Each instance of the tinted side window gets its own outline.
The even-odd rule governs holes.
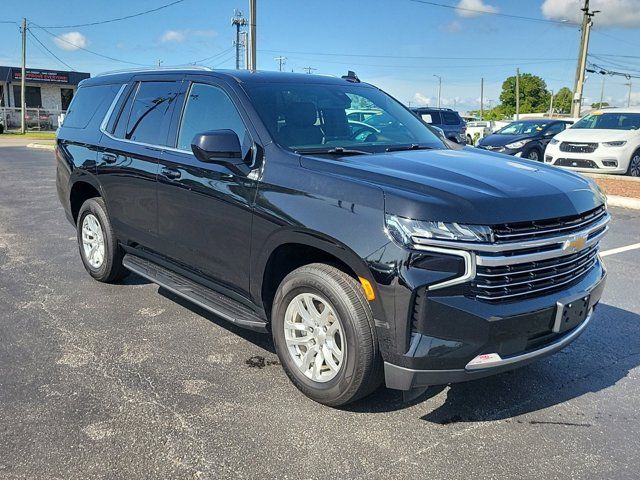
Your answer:
[[[563,123],[560,123],[552,125],[546,130],[545,135],[553,135],[557,134],[561,132],[565,129],[565,124]]]
[[[442,122],[441,118],[440,113],[439,111],[432,111],[424,110],[426,111],[421,111],[419,112],[419,116],[421,119],[427,123],[432,124],[441,124]]]
[[[228,129],[232,130],[238,135],[240,142],[244,143],[246,128],[235,106],[225,92],[218,87],[202,84],[193,84],[188,95],[178,136],[177,149],[191,151],[191,142],[196,134],[211,130]]]
[[[167,127],[170,121],[170,113],[179,91],[179,82],[141,82],[131,104],[130,111],[124,132],[124,138],[133,141],[156,145],[165,145]],[[116,135],[121,132],[120,123],[127,119],[127,107],[130,102],[125,105],[120,119],[116,128]]]
[[[446,125],[457,125],[461,123],[459,117],[456,113],[452,112],[451,112],[446,111],[442,112],[443,119],[443,123]]]
[[[81,86],[75,95],[70,105],[62,125],[66,128],[86,128],[89,123],[97,112],[104,112],[113,100],[120,87],[119,83],[118,85]]]

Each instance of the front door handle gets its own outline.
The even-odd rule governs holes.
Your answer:
[[[168,178],[173,180],[178,179],[181,177],[181,173],[179,170],[171,168],[165,167],[164,166],[161,170],[162,175]]]
[[[103,153],[102,155],[102,159],[105,163],[112,164],[116,162],[117,160],[117,155],[109,153]]]

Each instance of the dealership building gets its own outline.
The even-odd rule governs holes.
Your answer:
[[[58,71],[27,68],[26,73],[26,80],[25,99],[27,108],[38,108],[57,112],[67,110],[69,104],[80,81],[90,77],[89,73],[66,71]],[[0,66],[0,107],[21,108],[21,67]]]

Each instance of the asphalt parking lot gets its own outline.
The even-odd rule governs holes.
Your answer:
[[[323,407],[302,396],[289,382],[279,365],[269,337],[237,329],[133,275],[120,285],[97,284],[85,273],[78,255],[74,230],[65,219],[56,195],[53,152],[6,145],[0,151],[0,478],[461,478],[639,478],[640,461],[640,249],[611,254],[604,259],[609,272],[608,285],[591,327],[574,343],[561,353],[519,370],[474,382],[430,389],[418,402],[403,406],[399,392],[384,390],[342,411]],[[602,247],[607,250],[640,242],[640,211],[612,209],[612,228]]]

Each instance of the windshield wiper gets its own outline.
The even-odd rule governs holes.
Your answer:
[[[314,149],[301,149],[295,150],[295,153],[302,154],[319,154],[342,155],[369,155],[372,153],[367,151],[362,150],[345,148],[341,147],[333,147],[335,148],[325,149],[318,148]]]
[[[408,145],[392,146],[385,149],[386,152],[400,151],[407,150],[411,150],[434,149],[435,147],[428,146],[426,145],[415,144],[412,144]]]

